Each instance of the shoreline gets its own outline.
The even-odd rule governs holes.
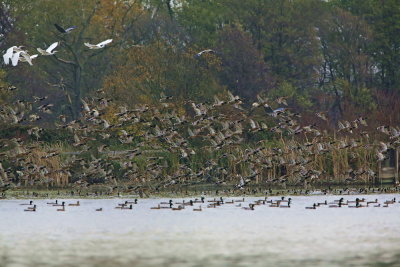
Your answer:
[[[228,190],[219,189],[215,190],[196,190],[168,191],[156,193],[143,194],[118,192],[116,193],[109,193],[82,191],[76,192],[70,189],[55,189],[45,190],[41,189],[35,190],[10,190],[4,193],[0,196],[0,200],[36,199],[123,199],[128,199],[132,198],[143,199],[172,198],[199,198],[203,196],[211,198],[216,197],[266,197],[289,196],[325,196],[339,195],[343,196],[350,195],[369,195],[392,194],[400,194],[400,187],[385,187],[356,187],[334,188],[329,189],[323,188],[306,189],[302,188],[292,189],[274,189],[266,190],[263,192],[244,192],[236,191],[232,192]]]

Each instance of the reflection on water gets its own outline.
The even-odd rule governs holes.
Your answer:
[[[249,211],[227,204],[215,209],[207,209],[203,203],[203,212],[193,212],[191,207],[181,211],[149,209],[165,199],[151,199],[139,200],[139,204],[134,206],[133,210],[118,210],[113,208],[123,201],[119,199],[105,200],[80,200],[81,207],[66,207],[66,212],[56,212],[56,207],[46,206],[46,200],[34,202],[38,205],[38,212],[23,212],[24,206],[18,205],[25,200],[4,200],[0,202],[0,266],[254,266],[366,266],[396,266],[400,261],[400,204],[396,203],[386,208],[367,208],[353,209],[345,207],[338,209],[323,207],[313,210],[305,210],[304,206],[311,206],[314,202],[333,201],[337,196],[311,196],[307,197],[292,197],[293,201],[290,209],[271,208],[267,206],[256,206],[255,211]],[[353,200],[357,197],[372,200],[376,198],[381,202],[394,198],[396,195],[347,196],[344,200]],[[103,207],[103,212],[96,212],[95,208]],[[247,203],[259,198],[246,198]],[[65,200],[70,204],[77,200]]]

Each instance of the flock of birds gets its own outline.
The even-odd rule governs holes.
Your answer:
[[[221,208],[225,206],[232,206],[246,210],[255,210],[258,206],[260,207],[265,206],[273,208],[290,208],[293,203],[293,198],[284,196],[274,199],[269,199],[267,196],[262,199],[252,200],[247,200],[244,198],[227,200],[222,197],[210,199],[204,197],[186,200],[178,201],[169,200],[160,202],[157,206],[150,207],[151,210],[167,210],[178,211],[188,209],[192,209],[192,211],[202,211],[205,209],[214,208]],[[358,198],[346,200],[342,197],[331,201],[326,200],[322,202],[314,203],[310,206],[306,206],[305,209],[315,209],[324,207],[333,208],[339,208],[346,207],[350,208],[383,207],[389,207],[389,206],[400,202],[396,202],[396,198],[386,200],[381,203],[377,199],[368,201],[366,198]],[[56,207],[55,211],[66,212],[66,206],[71,207],[77,207],[81,206],[80,201],[68,204],[64,201],[55,200],[51,202],[47,202],[46,205],[52,207]],[[134,206],[139,204],[138,198],[133,200],[127,200],[122,203],[118,203],[113,209],[126,210],[135,210]],[[29,203],[23,203],[19,205],[26,206],[24,211],[29,212],[35,212],[39,209],[32,199]],[[95,211],[102,211],[105,209],[101,208],[96,208]]]
[[[81,99],[82,109],[80,119],[69,120],[62,114],[55,126],[59,131],[69,131],[72,150],[65,159],[61,160],[65,152],[55,149],[49,149],[43,154],[42,134],[46,131],[35,124],[42,119],[42,114],[52,114],[54,106],[46,96],[34,96],[31,101],[20,100],[0,108],[0,120],[6,124],[29,124],[26,134],[32,139],[18,137],[0,140],[0,154],[3,159],[0,163],[0,187],[3,191],[14,187],[32,185],[65,185],[71,182],[78,187],[88,187],[99,184],[107,184],[111,190],[143,193],[147,190],[156,192],[162,188],[176,185],[181,186],[197,184],[231,185],[242,191],[250,184],[262,184],[266,186],[307,185],[320,182],[330,175],[319,163],[329,153],[345,151],[348,156],[346,163],[337,168],[334,178],[344,182],[372,182],[376,177],[373,164],[386,159],[388,149],[397,147],[400,142],[400,128],[392,126],[381,126],[376,129],[383,137],[379,142],[370,139],[366,131],[367,119],[360,116],[351,121],[339,121],[337,132],[342,135],[337,138],[318,128],[317,124],[301,125],[301,114],[293,112],[284,96],[273,100],[259,95],[251,107],[245,107],[244,100],[228,91],[224,95],[214,96],[214,102],[195,103],[189,100],[181,104],[185,109],[184,115],[171,96],[161,94],[156,104],[140,104],[130,107],[123,105],[116,106],[103,90],[98,90],[93,98]],[[4,63],[16,66],[20,60],[31,64],[36,55],[31,55],[21,47],[13,46],[3,55]],[[38,48],[39,53],[44,56],[54,55],[59,42],[55,42],[45,50]],[[111,43],[112,38],[95,45],[84,43],[90,49],[100,49]],[[111,152],[108,145],[116,141],[124,146],[125,150]],[[375,159],[361,159],[357,151],[365,150],[375,155]],[[63,28],[55,23],[56,29],[65,35],[77,27]],[[314,114],[323,123],[328,124],[328,117],[324,112]],[[206,53],[217,53],[208,48],[195,55],[199,57]],[[201,164],[195,161],[199,154],[207,157]],[[280,145],[272,146],[270,140],[282,140]],[[0,89],[14,91],[15,86]],[[110,105],[118,109],[110,114]],[[175,155],[170,157],[165,154]]]
[[[38,57],[38,54],[30,55],[28,51],[22,46],[13,46],[8,48],[6,52],[3,56],[4,64],[7,65],[12,64],[12,66],[17,66],[19,61],[22,62],[26,62],[30,65],[33,65],[32,60]],[[55,48],[61,43],[57,42],[52,43],[47,49],[37,48],[37,51],[43,56],[50,56],[55,55],[56,51]],[[85,42],[84,45],[90,49],[100,49],[111,43],[114,40],[110,39],[101,42],[97,44],[92,44]],[[54,25],[58,31],[64,34],[68,34],[76,28],[76,25],[65,29],[57,24]]]

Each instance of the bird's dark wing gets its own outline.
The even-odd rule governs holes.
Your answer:
[[[57,30],[62,33],[66,33],[66,30],[57,24],[55,22],[54,26],[58,29]]]
[[[266,106],[268,107],[264,106],[264,109],[266,113],[273,113],[274,111],[270,106]]]

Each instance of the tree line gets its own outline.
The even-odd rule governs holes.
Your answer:
[[[72,119],[78,116],[80,108],[80,99],[100,89],[104,90],[118,102],[130,104],[152,102],[156,101],[161,93],[175,96],[176,101],[189,98],[195,101],[207,101],[215,94],[228,90],[243,97],[248,104],[259,94],[272,97],[281,96],[288,98],[291,106],[304,111],[327,111],[334,122],[354,112],[362,114],[371,113],[382,116],[394,108],[380,105],[397,98],[400,80],[400,65],[399,43],[400,13],[398,0],[379,1],[375,0],[334,0],[330,1],[312,0],[280,1],[262,0],[203,0],[147,0],[123,1],[89,0],[79,1],[67,0],[56,4],[42,0],[29,1],[7,0],[1,5],[0,44],[2,50],[13,45],[23,45],[31,50],[48,45],[58,39],[61,43],[60,51],[54,57],[37,60],[32,67],[2,68],[2,81],[19,87],[21,96],[46,95],[60,107],[55,115],[64,114]],[[85,41],[99,41],[106,38],[114,38],[114,45],[100,52],[91,53],[81,44]],[[66,35],[60,34],[54,27],[55,23],[66,26],[77,26],[76,32]],[[218,52],[195,59],[194,54],[203,49],[212,49]],[[391,114],[391,120],[397,121],[397,114]]]

